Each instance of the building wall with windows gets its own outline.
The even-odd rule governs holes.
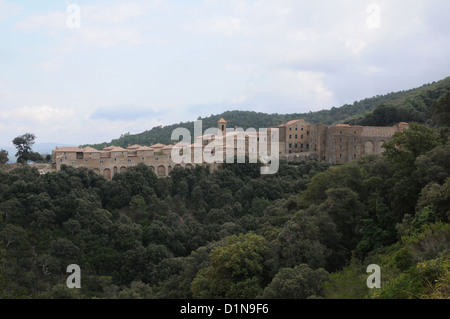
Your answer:
[[[226,158],[227,141],[233,145],[232,149],[234,157],[241,151],[247,156],[251,153],[260,154],[259,141],[267,143],[267,153],[271,155],[273,127],[268,129],[265,135],[260,134],[258,130],[248,130],[241,134],[234,132],[226,132],[226,120],[222,119],[218,122],[218,130],[223,136],[208,135],[197,137],[195,144],[178,145],[167,145],[159,144],[147,146],[135,145],[125,148],[110,146],[100,150],[89,147],[84,148],[68,147],[56,148],[53,152],[53,164],[57,171],[64,165],[79,167],[86,167],[110,180],[114,175],[140,163],[148,165],[159,177],[168,176],[171,171],[178,167],[190,168],[197,165],[209,166],[212,171]],[[279,125],[279,158],[291,161],[306,161],[313,160],[335,164],[343,164],[365,154],[382,154],[384,142],[390,140],[395,133],[409,128],[408,123],[401,123],[388,127],[351,126],[344,124],[329,126],[322,124],[312,124],[302,119],[298,119]],[[223,159],[208,165],[202,156],[199,161],[198,155],[213,148],[210,156]],[[172,151],[174,147],[180,148],[178,151],[183,160],[181,164],[175,163],[172,157]],[[216,149],[210,145],[212,141],[222,146],[223,152],[219,154],[215,153]]]

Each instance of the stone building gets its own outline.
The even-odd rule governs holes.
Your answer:
[[[326,162],[333,164],[341,164],[365,154],[374,154],[381,155],[383,151],[382,144],[386,141],[390,140],[395,133],[409,128],[409,124],[402,122],[389,127],[353,126],[345,124],[340,124],[332,126],[327,126],[323,124],[312,124],[302,120],[294,120],[278,126],[280,133],[280,157],[291,161],[314,160]]]
[[[159,177],[168,176],[171,171],[178,167],[191,168],[198,165],[209,166],[212,171],[226,158],[226,151],[232,150],[232,155],[243,154],[259,154],[261,142],[267,145],[267,154],[272,153],[273,128],[269,128],[264,135],[258,130],[247,130],[240,134],[236,127],[229,132],[226,120],[222,119],[218,123],[217,129],[221,133],[197,136],[193,144],[179,143],[172,145],[159,144],[147,146],[131,145],[126,148],[111,146],[98,150],[91,147],[82,148],[72,147],[64,147],[56,148],[53,152],[53,163],[57,171],[63,164],[76,167],[86,167],[108,179],[132,166],[143,163],[149,166]],[[409,128],[408,123],[401,123],[388,127],[353,126],[342,124],[331,126],[309,123],[302,119],[298,119],[279,125],[279,158],[291,161],[306,161],[313,160],[335,164],[342,164],[365,154],[379,154],[383,152],[382,144],[391,139],[394,133]],[[216,162],[206,161],[200,154],[210,149],[212,158],[220,159]],[[181,163],[172,158],[172,152],[174,148],[183,160]],[[219,148],[211,147],[213,141],[223,147]],[[215,153],[217,149],[223,150],[222,154]]]

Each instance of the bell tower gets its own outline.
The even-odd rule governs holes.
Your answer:
[[[227,121],[225,119],[221,118],[218,122],[218,127],[219,131],[221,131],[223,136],[227,135],[226,134],[226,125]]]

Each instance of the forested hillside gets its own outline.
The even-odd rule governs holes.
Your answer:
[[[226,119],[230,128],[237,126],[246,129],[250,127],[257,128],[264,128],[275,127],[290,120],[302,118],[313,123],[323,123],[329,125],[343,123],[358,125],[381,126],[390,125],[403,121],[425,123],[434,125],[432,110],[432,105],[450,90],[450,77],[443,80],[424,85],[419,88],[376,96],[339,107],[315,112],[286,114],[271,114],[249,111],[229,111],[219,114],[201,118],[204,129],[217,126],[217,122],[222,118]],[[193,137],[194,122],[190,121],[161,127],[157,127],[139,134],[123,134],[120,138],[107,142],[90,146],[100,149],[108,145],[114,145],[124,147],[135,144],[146,145],[161,143],[166,144],[172,144],[171,135],[175,128],[184,127],[190,130]]]
[[[444,126],[436,130],[413,122],[410,129],[394,136],[393,140],[385,144],[386,151],[382,157],[363,156],[347,164],[336,166],[315,162],[293,164],[283,163],[276,175],[259,175],[259,164],[227,164],[213,173],[203,167],[173,170],[168,178],[158,178],[147,166],[140,165],[118,174],[110,182],[88,170],[65,167],[60,171],[43,175],[26,165],[7,173],[0,171],[0,298],[312,298],[449,298],[450,284],[449,240],[450,236],[450,130]],[[370,264],[380,265],[382,273],[382,289],[368,289],[366,285],[366,267]],[[82,271],[82,289],[68,289],[66,285],[68,264],[78,264]]]

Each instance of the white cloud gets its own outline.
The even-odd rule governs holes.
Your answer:
[[[27,18],[19,21],[15,25],[16,30],[28,31],[32,31],[45,30],[50,32],[54,35],[56,31],[61,31],[67,29],[67,23],[68,13],[62,12],[52,12],[41,14],[34,15]]]
[[[117,0],[113,1],[83,1],[81,5],[81,29],[68,29],[66,7],[51,5],[54,10],[46,13],[31,6],[19,16],[11,35],[5,34],[1,58],[8,57],[0,78],[8,86],[0,88],[0,109],[9,106],[10,110],[0,111],[1,133],[28,128],[42,131],[44,137],[46,129],[54,129],[53,134],[72,140],[114,138],[125,132],[149,129],[161,116],[150,116],[138,120],[131,111],[125,119],[122,114],[108,114],[114,107],[98,111],[98,105],[152,105],[156,111],[166,108],[171,110],[162,116],[166,125],[178,121],[174,119],[192,120],[201,114],[217,113],[231,108],[270,112],[304,112],[337,106],[375,95],[410,88],[448,76],[450,43],[445,29],[449,4],[440,0],[370,0],[311,1],[295,0],[213,0],[182,2],[172,1]],[[380,7],[380,28],[370,28],[366,22],[370,14],[367,9],[372,2]],[[61,113],[65,107],[72,116],[68,118]],[[1,10],[10,3],[0,0]],[[0,10],[0,18],[11,17]],[[39,105],[25,110],[24,105]]]
[[[42,125],[51,126],[52,124],[67,120],[72,118],[75,114],[75,110],[69,109],[55,108],[48,105],[43,105],[41,106],[25,106],[18,108],[14,108],[10,110],[0,111],[0,118],[7,121],[16,121],[21,122],[36,123]]]
[[[98,143],[110,140],[128,132],[134,133],[139,133],[162,124],[159,120],[146,118],[128,119],[129,118],[121,119],[91,118],[82,113],[72,109],[64,109],[47,105],[40,106],[23,106],[23,107],[0,111],[0,132],[2,132],[0,140],[0,145],[6,145],[15,137],[27,132],[36,134],[39,143],[48,142],[52,142],[67,143],[76,145],[90,143]]]
[[[85,5],[79,6],[80,10],[80,28],[69,28],[68,21],[73,12],[66,12],[65,7],[58,11],[50,12],[32,15],[22,20],[18,21],[15,25],[16,30],[26,31],[30,32],[35,31],[43,31],[47,32],[51,35],[59,38],[66,45],[66,50],[80,45],[87,45],[93,47],[111,47],[124,45],[131,46],[142,44],[156,39],[147,35],[145,26],[147,22],[140,20],[150,11],[160,6],[165,2],[157,0],[152,1],[121,1],[112,3],[106,2],[101,2],[95,5]]]
[[[22,9],[15,4],[2,0],[0,0],[0,21],[4,21],[8,20],[11,16],[17,15],[21,10]]]

